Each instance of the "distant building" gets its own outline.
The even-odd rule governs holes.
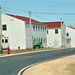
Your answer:
[[[17,48],[24,49],[30,49],[31,48],[30,44],[31,46],[31,40],[32,40],[32,47],[33,49],[34,45],[40,42],[42,43],[42,47],[47,47],[47,37],[46,33],[47,29],[46,25],[41,23],[41,22],[31,19],[31,24],[32,22],[31,27],[32,31],[31,29],[32,34],[30,34],[30,26],[29,22],[29,18],[21,16],[6,14],[2,14],[2,36],[3,34],[2,39],[2,46],[3,48],[7,48],[9,45],[11,49],[19,49]],[[30,40],[30,35],[32,36],[32,39],[31,38]]]
[[[55,47],[53,48],[65,47],[66,45],[66,27],[64,23],[65,22],[44,22],[44,24],[47,24],[47,47]]]
[[[66,26],[66,47],[75,47],[75,28],[68,26]]]

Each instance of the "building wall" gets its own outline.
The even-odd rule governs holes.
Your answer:
[[[25,23],[24,22],[20,20],[4,14],[2,14],[2,25],[7,25],[7,30],[6,31],[2,31],[2,35],[3,33],[4,37],[8,37],[8,39],[9,45],[11,49],[18,49],[18,47],[19,45],[21,49],[25,49],[26,47],[26,43],[25,36],[26,38],[25,31]]]
[[[67,26],[66,27],[66,34],[69,33],[69,38],[71,38],[71,42],[70,43],[71,47],[75,47],[75,29],[71,28]],[[67,37],[66,36],[66,38],[67,38]]]
[[[33,29],[32,31],[33,35],[33,40],[34,38],[39,40],[40,39],[41,40],[42,38],[42,41],[43,47],[47,47],[47,30],[46,26],[42,25],[38,25],[33,24],[34,27],[35,25],[35,29],[33,26],[32,30]],[[37,29],[36,27],[37,26]]]
[[[53,29],[48,29],[47,40],[47,46],[50,47],[60,47],[61,45],[61,29],[56,28],[58,29],[58,34],[55,34],[55,28]]]
[[[33,46],[33,42],[34,38],[37,39],[41,38],[40,39],[42,38],[43,47],[47,47],[47,39],[46,30],[44,28],[44,32],[43,30],[43,26],[45,28],[46,26],[36,24],[32,24],[32,29],[31,27],[32,31],[32,48]],[[26,24],[26,47],[29,48],[30,48],[30,25],[28,24]],[[41,29],[42,26],[42,31]],[[39,25],[39,29],[38,27]],[[36,26],[37,26],[37,27],[36,28]]]
[[[30,25],[29,24],[25,24],[25,29],[26,27],[25,31],[26,29],[25,33],[26,31],[26,47],[27,49],[31,48],[30,43]]]

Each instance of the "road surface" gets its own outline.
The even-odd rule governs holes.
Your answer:
[[[32,64],[43,61],[48,60],[52,60],[63,57],[71,55],[74,55],[75,53],[75,48],[71,48],[69,49],[55,50],[46,51],[31,53],[18,55],[6,57],[0,57],[0,75],[17,75],[20,70],[25,67]]]

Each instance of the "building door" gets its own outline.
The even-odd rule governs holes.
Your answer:
[[[67,39],[67,47],[70,47],[71,45],[71,39]]]
[[[4,37],[2,40],[2,47],[3,49],[7,49],[9,45],[8,42],[8,37]]]
[[[56,39],[53,43],[53,47],[55,48],[59,48],[59,43]]]

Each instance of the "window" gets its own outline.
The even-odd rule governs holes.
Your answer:
[[[43,43],[45,43],[45,38],[43,38]]]
[[[33,25],[33,31],[35,31],[35,25]]]
[[[55,29],[55,34],[58,34],[58,29]]]
[[[41,32],[42,30],[42,25],[41,27]]]
[[[38,31],[40,31],[40,27],[38,25]]]
[[[8,43],[8,39],[5,39],[5,43]]]
[[[42,42],[42,37],[41,39],[41,44]]]
[[[44,30],[44,25],[43,27],[43,32]]]
[[[33,39],[33,45],[35,45],[35,36]]]
[[[2,39],[2,43],[4,43],[4,39]]]
[[[37,30],[37,25],[36,27],[36,32]]]
[[[67,33],[67,36],[69,36],[69,33]]]
[[[47,38],[45,38],[45,43],[47,43]]]
[[[7,30],[7,26],[6,25],[2,25],[3,27],[2,26],[3,30]]]
[[[39,31],[41,31],[41,26],[39,26]]]
[[[45,28],[45,33],[46,31],[46,26]]]
[[[48,35],[48,31],[47,29],[47,33]]]

